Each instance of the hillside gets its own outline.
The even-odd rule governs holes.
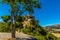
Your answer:
[[[60,24],[54,24],[56,25],[46,26],[47,28],[51,28],[60,29]]]
[[[60,24],[56,24],[54,25],[43,27],[48,30],[47,31],[51,32],[55,32],[58,33],[56,32],[60,33]]]
[[[47,30],[46,31],[50,33],[51,34],[52,34],[58,38],[60,38],[60,24],[54,24],[56,25],[47,26],[43,28]]]
[[[38,40],[57,40],[57,38],[51,34],[49,33],[44,29],[43,29],[41,25],[40,26],[37,20],[35,20],[35,18],[30,14],[28,14],[28,15],[24,17],[22,16],[17,16],[20,18],[17,19],[16,26],[16,31],[21,32],[23,32],[25,34],[30,35],[37,39]],[[11,31],[10,27],[8,23],[9,23],[9,19],[8,21],[7,19],[8,22],[7,22],[3,22],[3,24],[1,23],[2,26],[0,26],[0,30],[1,28],[0,32],[9,32],[7,33],[11,32]],[[3,18],[3,19],[4,21],[6,21],[6,20],[4,20],[4,19],[6,19],[8,18]],[[20,33],[20,35],[21,35],[21,34]],[[24,34],[24,36],[25,36],[25,35]]]

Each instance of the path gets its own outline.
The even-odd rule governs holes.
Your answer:
[[[32,36],[25,34],[21,32],[20,33],[16,33],[16,37],[21,39],[24,40],[37,40],[33,38],[32,37]],[[11,38],[11,33],[0,33],[0,40],[5,40],[7,38]]]

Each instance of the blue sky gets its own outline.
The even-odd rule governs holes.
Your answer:
[[[41,9],[34,9],[34,14],[32,15],[34,15],[36,20],[39,20],[39,24],[42,26],[44,26],[56,24],[60,24],[60,0],[39,0],[40,3],[41,1]],[[9,9],[10,9],[8,5],[4,4],[0,4],[0,17],[4,15],[9,15]],[[1,22],[1,17],[0,20]],[[2,0],[0,0],[0,1],[1,1]]]

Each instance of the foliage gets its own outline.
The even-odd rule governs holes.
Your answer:
[[[34,36],[36,39],[41,40],[57,40],[57,38],[51,34],[50,34],[39,25],[37,21],[33,18],[32,20],[34,20],[29,22],[31,22],[30,26],[28,25],[24,27],[23,26],[22,32],[26,33],[26,34]],[[33,25],[33,23],[34,23],[34,24]],[[36,23],[36,24],[35,25],[35,23]]]
[[[16,25],[16,28],[17,26],[22,26],[21,21],[25,20],[22,18],[22,19],[20,19],[16,17],[18,16],[18,13],[20,11],[21,12],[20,7],[22,5],[23,7],[22,7],[23,8],[22,10],[30,12],[31,13],[35,12],[33,10],[34,10],[34,8],[40,8],[40,4],[38,3],[38,0],[3,0],[3,3],[6,3],[9,4],[11,8],[10,12],[11,11],[11,23],[13,23],[13,21],[16,22],[14,23],[14,27]],[[31,26],[28,27],[28,26],[24,28],[23,26],[22,30],[25,33],[33,36],[36,37],[38,40],[45,40],[45,36],[47,35],[47,32],[41,26],[38,25],[32,25],[32,24],[35,24],[32,22]],[[8,20],[10,20],[10,18],[8,18],[9,16],[4,16],[4,17],[2,17],[4,22],[6,23],[0,24],[0,25],[4,25],[0,27],[0,31],[7,31],[7,29],[9,29],[9,25],[8,24],[9,22]],[[47,37],[48,40],[52,39],[51,40],[56,40],[52,38],[56,38],[50,35]],[[19,19],[19,20],[16,20],[16,19]],[[20,4],[19,6],[18,4]],[[19,21],[19,20],[21,20]],[[7,22],[8,21],[8,22]],[[35,23],[36,23],[36,22]],[[16,24],[15,23],[16,23]],[[13,25],[13,24],[12,24]],[[13,32],[13,31],[12,31]],[[45,34],[44,34],[45,33]]]
[[[7,22],[11,19],[10,16],[6,16],[8,15],[0,17],[2,18],[4,22]]]
[[[8,24],[4,23],[5,22],[0,22],[0,32],[11,32],[11,30]]]
[[[2,21],[4,22],[0,23],[1,27],[0,25],[0,32],[5,32],[3,31],[7,32],[11,32],[10,22],[11,24],[10,16],[8,15],[0,17],[4,20]],[[20,16],[19,14],[16,24],[16,30],[20,29],[19,30],[22,28],[22,23],[25,19],[25,17],[24,16]]]
[[[17,6],[17,4],[21,4],[26,11],[33,12],[33,8],[35,7],[36,8],[40,8],[40,2],[39,4],[38,0],[4,0],[1,2],[10,4],[12,8],[15,6]]]
[[[41,40],[57,40],[57,38],[51,34],[50,34],[39,25],[37,21],[34,21],[36,19],[32,19],[33,21],[30,21],[31,23],[29,27],[28,25],[24,27],[22,26],[23,24],[22,23],[25,19],[25,17],[23,16],[18,16],[18,18],[16,24],[16,30],[18,31],[19,30],[26,34],[34,36],[36,39]],[[8,22],[4,22],[4,17],[3,19],[3,23],[0,23],[1,27],[0,25],[0,32],[11,32],[11,31],[10,27],[8,23],[9,23],[9,19]],[[32,24],[36,22],[37,22],[37,24]],[[21,20],[20,21],[20,19],[21,19]],[[4,28],[5,28],[5,29],[4,30]]]
[[[10,11],[11,11],[10,15],[11,17],[11,21],[12,33],[12,37],[15,38],[15,33],[16,21],[17,17],[19,14],[19,11],[20,12],[21,12],[21,7],[23,12],[24,9],[24,12],[23,13],[20,13],[21,14],[23,14],[26,10],[27,11],[30,13],[33,13],[34,11],[33,12],[34,8],[40,8],[40,3],[39,5],[38,0],[2,0],[2,3],[8,3],[6,4],[10,5],[11,9]],[[22,8],[21,6],[22,4]],[[14,24],[14,28],[13,26]],[[20,5],[19,6],[19,4],[20,4]],[[14,22],[13,23],[13,21],[14,21]]]

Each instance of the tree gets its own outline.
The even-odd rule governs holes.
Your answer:
[[[2,32],[10,32],[11,30],[10,26],[9,28],[11,21],[10,20],[10,16],[4,16],[0,17],[3,19],[3,24],[4,22],[3,27],[4,28],[0,28],[4,31]]]
[[[6,28],[5,32],[7,32],[7,29],[10,33],[11,29],[10,24],[11,23],[10,16],[8,15],[4,16],[1,17],[3,21],[5,26],[3,26],[5,27],[1,29],[4,30],[2,29]],[[21,30],[22,27],[23,29],[22,23],[25,19],[25,17],[21,15],[16,16],[18,17],[16,21],[16,25],[15,23],[16,27],[16,31]]]
[[[15,26],[16,22],[17,16],[19,14],[19,10],[21,13],[21,7],[22,9],[22,11],[27,11],[31,13],[35,12],[33,10],[33,8],[40,8],[40,3],[39,5],[38,0],[4,0],[1,2],[6,3],[9,5],[10,5],[11,9],[11,15],[10,13],[11,20],[11,24],[12,34],[12,38],[15,38],[15,28],[16,24]],[[22,5],[23,7],[20,6]],[[19,5],[18,6],[18,4],[19,4]]]

